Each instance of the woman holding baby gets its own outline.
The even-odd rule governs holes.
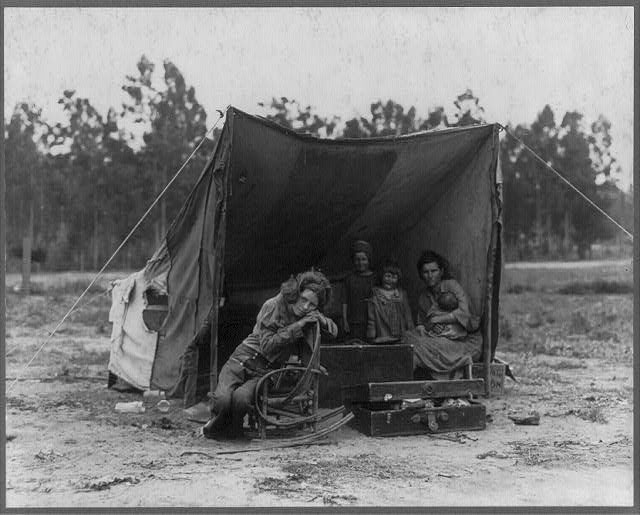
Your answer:
[[[433,379],[450,378],[465,367],[480,358],[482,350],[482,337],[479,330],[479,318],[471,313],[467,295],[458,282],[450,276],[446,260],[436,252],[424,251],[417,261],[417,272],[426,287],[419,297],[416,328],[404,334],[404,342],[414,345],[414,368],[419,369],[426,369]]]

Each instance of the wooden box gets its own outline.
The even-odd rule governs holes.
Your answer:
[[[362,405],[353,405],[354,425],[363,433],[370,436],[387,436],[410,435],[456,431],[483,430],[486,426],[486,409],[484,405],[472,401],[469,406],[452,407],[418,408],[408,407],[396,409],[375,409]]]
[[[391,381],[411,381],[413,377],[413,349],[412,345],[397,344],[395,345],[329,345],[321,347],[320,356],[321,363],[327,370],[329,376],[322,376],[320,380],[319,393],[319,407],[336,407],[342,404],[341,388],[364,383]]]
[[[502,395],[504,392],[504,384],[505,380],[506,364],[493,362],[490,363],[489,378],[489,391],[491,395]],[[474,363],[472,366],[472,378],[484,378],[484,363]]]

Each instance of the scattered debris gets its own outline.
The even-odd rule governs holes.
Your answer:
[[[489,457],[501,459],[508,459],[510,456],[498,452],[494,450],[492,450],[487,452],[479,454],[475,457],[478,459],[485,459]]]
[[[607,444],[608,446],[620,444],[623,445],[631,445],[632,441],[630,437],[626,435],[624,435],[621,439],[613,441]]]
[[[125,483],[132,485],[140,483],[140,479],[133,476],[127,476],[125,477],[108,477],[95,481],[86,481],[82,483],[79,488],[80,491],[100,491],[108,489],[115,485]]]
[[[349,502],[353,502],[357,501],[357,497],[350,495],[339,495],[323,494],[322,496],[323,504],[328,505],[336,505],[340,504],[335,500],[345,500]]]
[[[167,413],[170,408],[170,404],[168,400],[162,399],[157,403],[156,408],[162,413]]]
[[[513,421],[517,425],[539,425],[540,421],[540,415],[536,410],[527,415],[509,415],[508,418]]]
[[[158,420],[154,420],[152,423],[153,426],[157,426],[163,429],[167,430],[174,429],[175,427],[171,419],[167,417],[163,416]]]
[[[58,457],[64,457],[64,454],[63,454],[56,452],[52,449],[51,450],[45,451],[41,450],[37,453],[35,454],[35,458],[40,460],[43,461],[52,461],[56,459]]]
[[[440,439],[459,443],[464,444],[467,440],[474,441],[478,441],[478,438],[471,437],[465,433],[456,432],[454,433],[450,433],[434,434],[426,433],[431,438]]]
[[[133,401],[131,402],[122,402],[116,403],[115,407],[115,411],[123,413],[144,413],[145,409],[142,401]]]
[[[599,406],[592,406],[594,407],[587,408],[571,409],[564,414],[569,415],[574,415],[584,420],[598,423],[607,425],[608,421],[603,412],[602,408]]]
[[[585,442],[581,442],[573,440],[563,440],[561,441],[554,441],[553,443],[554,447],[558,447],[565,448],[569,446],[586,446]]]
[[[165,399],[165,392],[160,390],[145,390],[143,393],[143,398],[148,399],[146,398],[153,399]]]

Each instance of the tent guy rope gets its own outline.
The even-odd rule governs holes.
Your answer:
[[[164,188],[158,195],[111,256],[94,277],[90,283],[81,294],[46,339],[27,363],[18,373],[13,381],[7,389],[7,394],[10,393],[22,375],[52,338],[69,316],[74,310],[81,300],[96,282],[114,258],[127,242],[174,182],[203,144],[207,137],[215,128],[224,116],[223,111],[217,110],[219,117],[211,128],[205,133],[200,142],[195,148]]]
[[[519,138],[510,132],[507,128],[500,124],[498,124],[508,135],[520,143],[525,148],[539,161],[546,167],[556,174],[557,176],[582,197],[591,205],[628,236],[633,242],[633,236],[630,232],[614,219],[585,194],[574,185],[566,178],[549,164],[525,143]]]

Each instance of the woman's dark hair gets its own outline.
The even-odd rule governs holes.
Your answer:
[[[385,273],[389,272],[398,276],[398,282],[400,282],[402,278],[402,274],[401,269],[398,263],[394,260],[386,259],[383,264],[380,273],[380,281]]]
[[[442,271],[442,279],[450,279],[451,275],[449,269],[449,264],[445,258],[439,254],[431,250],[427,250],[422,252],[417,262],[417,271],[420,278],[422,278],[422,267],[426,264],[435,262]]]
[[[318,309],[322,310],[326,304],[330,301],[331,293],[331,285],[329,281],[323,273],[312,269],[299,274],[295,277],[291,276],[288,280],[282,283],[280,292],[287,303],[292,304],[296,302],[301,292],[307,289],[312,291],[318,296]]]

